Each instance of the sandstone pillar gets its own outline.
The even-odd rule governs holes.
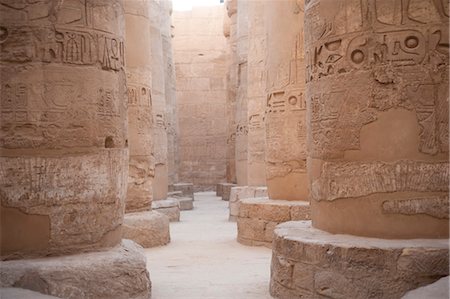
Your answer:
[[[297,298],[321,296],[337,298],[337,294],[350,298],[400,298],[406,291],[431,282],[448,273],[448,8],[440,1],[387,0],[369,1],[341,0],[337,1],[312,0],[308,3],[305,12],[305,40],[307,57],[308,153],[308,172],[311,182],[312,228],[308,222],[291,222],[281,225],[275,232],[271,287],[271,293],[280,298]],[[303,249],[286,252],[287,247]],[[283,276],[288,270],[292,269],[289,278]],[[346,238],[332,233],[347,234]]]
[[[167,156],[168,152],[167,129],[167,108],[165,94],[165,69],[163,49],[163,44],[161,31],[162,25],[169,16],[165,9],[163,1],[152,0],[150,3],[150,26],[151,48],[152,74],[152,94],[154,130],[154,146],[155,168],[155,175],[153,183],[153,192],[154,200],[162,200],[167,198],[168,186],[168,161]]]
[[[236,173],[237,185],[244,186],[248,185],[248,122],[247,113],[248,111],[247,96],[248,60],[247,62],[248,48],[248,9],[249,1],[241,0],[237,0],[237,43],[236,47],[237,79],[236,104],[236,126],[235,145]]]
[[[154,176],[153,137],[152,92],[151,86],[152,80],[151,42],[149,12],[149,0],[128,0],[124,2],[126,33],[126,41],[125,45],[127,49],[125,57],[127,76],[128,112],[129,135],[128,139],[129,151],[129,168],[128,187],[126,205],[126,214],[124,220],[123,238],[131,239],[145,247],[160,246],[168,243],[170,239],[169,232],[169,219],[155,211],[151,211],[151,204],[153,196],[152,184]]]
[[[268,197],[252,198],[250,190],[236,190],[236,196],[230,199],[230,218],[236,210],[234,200],[239,206],[237,215],[238,235],[238,242],[249,245],[263,245],[271,247],[273,230],[277,224],[292,220],[307,220],[310,216],[308,197],[308,183],[306,171],[306,103],[304,95],[304,77],[305,67],[303,51],[303,0],[291,0],[289,1],[270,1],[266,3],[264,12],[258,17],[264,19],[267,41],[264,45],[255,45],[257,49],[267,47],[267,52],[265,69],[267,73],[267,95],[265,99],[265,136],[258,138],[265,139],[265,146],[267,189]],[[255,7],[253,13],[258,12]],[[257,61],[264,60],[260,57]],[[261,86],[256,90],[262,90]]]
[[[224,34],[227,39],[228,58],[227,81],[227,94],[226,113],[228,122],[227,131],[227,152],[226,156],[227,158],[226,181],[232,183],[237,183],[236,174],[236,98],[238,82],[238,66],[236,49],[237,51],[237,0],[228,0],[226,3],[226,13],[224,27]]]
[[[122,1],[91,0],[83,1],[34,1],[30,3],[22,1],[11,1],[0,7],[1,47],[1,104],[0,163],[1,233],[1,259],[6,261],[1,263],[1,286],[16,286],[67,298],[83,298],[100,296],[113,298],[134,296],[142,298],[149,295],[149,280],[144,258],[132,242],[121,243],[121,232],[125,203],[128,169],[126,90],[124,66],[124,23]],[[89,284],[84,284],[80,278],[86,272],[84,260],[88,259],[96,274]],[[64,275],[56,275],[55,263],[68,268]],[[108,289],[93,289],[94,284],[100,284],[99,279],[108,283]],[[129,259],[129,264],[118,263],[122,259]],[[43,257],[77,254],[65,257]],[[131,281],[140,281],[132,286]]]

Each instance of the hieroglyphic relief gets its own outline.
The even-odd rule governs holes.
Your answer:
[[[419,214],[423,214],[442,219],[449,219],[448,209],[449,211],[449,199],[448,195],[444,196],[431,196],[422,198],[418,198],[403,200],[390,200],[383,202],[382,209],[383,213],[392,214],[415,215]]]
[[[431,163],[406,160],[402,160],[393,163],[381,162],[325,162],[322,167],[322,174],[320,178],[312,184],[311,197],[319,201],[325,199],[331,201],[341,198],[348,198],[364,196],[379,193],[402,192],[448,192],[449,186],[449,173],[448,162]]]
[[[431,155],[448,151],[448,106],[447,99],[449,91],[441,86],[448,83],[448,25],[448,13],[444,12],[445,1],[419,1],[403,0],[387,1],[341,0],[334,3],[340,9],[337,15],[314,22],[315,16],[321,12],[320,3],[312,1],[309,11],[307,36],[308,44],[306,53],[307,59],[307,82],[315,87],[310,89],[315,91],[308,100],[314,110],[311,123],[313,155],[337,155],[344,150],[359,149],[359,133],[355,132],[345,138],[339,130],[349,126],[348,120],[357,113],[359,121],[351,121],[351,125],[358,130],[364,125],[377,119],[377,112],[399,107],[415,111],[421,129],[419,151]],[[345,96],[336,91],[334,81],[360,71],[357,82],[340,88],[342,92],[347,92]],[[324,102],[334,105],[339,103],[346,107],[336,114],[325,107]],[[369,95],[366,104],[359,99],[365,95]],[[325,77],[330,77],[328,83],[322,83]],[[346,109],[356,104],[359,109]],[[342,142],[336,141],[335,135],[341,138]],[[361,9],[358,17],[355,7]],[[326,97],[337,97],[330,100]]]
[[[123,38],[118,37],[111,28],[117,26],[114,22],[118,15],[115,8],[107,6],[102,11],[104,23],[95,22],[99,8],[92,2],[84,0],[69,0],[59,4],[55,1],[17,1],[1,0],[0,5],[1,23],[7,22],[8,26],[0,23],[0,42],[2,46],[0,50],[0,57],[1,61],[13,63],[18,62],[37,61],[41,62],[86,65],[97,65],[103,69],[117,71],[124,67],[124,43]]]

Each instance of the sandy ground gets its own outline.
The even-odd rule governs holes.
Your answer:
[[[182,211],[180,223],[171,223],[170,231],[171,235],[171,241],[169,245],[145,250],[147,261],[152,283],[152,299],[267,299],[272,298],[269,294],[269,285],[271,250],[263,247],[247,247],[236,242],[236,223],[228,221],[228,203],[215,196],[213,192],[195,193],[194,211]]]

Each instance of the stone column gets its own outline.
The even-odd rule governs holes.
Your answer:
[[[169,230],[169,218],[155,211],[151,211],[151,205],[153,194],[152,185],[154,177],[153,134],[152,97],[151,91],[152,73],[151,48],[149,10],[149,0],[128,0],[124,2],[126,33],[126,41],[125,45],[127,49],[125,57],[127,75],[128,113],[129,135],[128,139],[129,149],[129,169],[128,186],[124,224],[123,237],[135,241],[144,247],[150,247],[164,245],[170,241]]]
[[[244,186],[248,185],[248,144],[247,93],[247,85],[248,65],[247,61],[248,45],[248,6],[249,2],[244,0],[237,0],[237,44],[236,48],[237,78],[236,107],[236,126],[235,145],[236,173],[237,185]]]
[[[1,50],[1,127],[0,140],[1,258],[0,273],[2,286],[16,286],[66,298],[109,297],[149,296],[149,280],[145,265],[145,259],[133,242],[121,242],[128,169],[126,88],[124,66],[124,23],[122,1],[90,0],[86,1],[36,1],[32,2],[10,1],[0,9]],[[97,286],[106,282],[108,289]]]
[[[250,188],[244,190],[236,189],[235,195],[230,197],[231,217],[236,211],[233,202],[239,202],[240,207],[237,214],[238,236],[238,242],[249,245],[263,245],[271,247],[274,227],[279,223],[294,220],[309,220],[308,185],[306,170],[306,103],[304,95],[304,77],[305,67],[303,49],[303,10],[304,6],[302,0],[291,0],[287,1],[269,1],[264,4],[265,8],[261,13],[263,1],[252,4],[252,13],[256,29],[249,30],[253,45],[248,52],[259,54],[251,57],[256,60],[252,69],[261,71],[253,74],[254,78],[251,82],[260,82],[264,79],[261,74],[259,79],[257,75],[267,71],[267,85],[254,87],[254,92],[261,91],[266,87],[267,95],[264,99],[265,109],[265,121],[260,123],[265,126],[265,136],[258,136],[258,139],[265,140],[265,147],[267,186],[268,197],[254,198],[255,191]],[[249,98],[249,110],[251,103],[262,104],[261,97]],[[258,61],[266,61],[266,66],[258,66]],[[264,20],[265,26],[258,24],[257,20]],[[266,30],[266,37],[257,30]],[[262,49],[266,49],[267,55],[263,58]],[[252,130],[249,126],[249,138]],[[267,41],[261,45],[262,40]]]
[[[312,0],[307,4],[305,16],[305,40],[307,57],[308,153],[308,171],[311,183],[312,226],[307,222],[290,222],[279,227],[275,232],[271,290],[274,295],[281,298],[298,298],[317,296],[359,298],[399,298],[407,291],[448,275],[448,8],[440,1],[421,1],[399,0],[358,1],[346,0],[334,1]],[[294,270],[288,279],[281,275],[289,268]],[[303,249],[286,252],[287,247]]]
[[[151,45],[152,75],[152,92],[153,108],[154,130],[154,145],[155,167],[155,175],[153,189],[154,200],[161,200],[167,198],[168,186],[168,163],[167,155],[168,151],[167,134],[167,118],[166,120],[167,111],[165,93],[165,69],[163,49],[163,44],[161,32],[162,25],[166,18],[169,18],[168,12],[164,8],[164,4],[162,1],[152,0],[150,3],[150,23]]]
[[[237,0],[228,0],[226,3],[226,14],[224,17],[226,21],[224,25],[224,34],[227,38],[228,54],[228,59],[229,63],[227,73],[227,105],[226,103],[228,124],[227,131],[227,160],[226,181],[232,183],[237,183],[236,174],[236,100],[238,72],[237,53],[236,54],[237,46]]]
[[[173,101],[171,93],[166,96],[166,89],[170,91],[172,87],[172,83],[165,80],[171,80],[169,72],[169,58],[170,54],[165,52],[170,51],[170,16],[171,10],[170,3],[166,1],[150,0],[150,28],[151,50],[152,74],[152,86],[153,118],[154,124],[153,135],[154,141],[155,175],[153,183],[153,197],[152,208],[168,216],[171,221],[178,221],[180,216],[179,202],[175,199],[168,199],[169,172],[168,157],[168,137],[173,135],[173,125],[168,118],[173,116],[172,109],[169,104]],[[174,154],[170,157],[174,158]]]

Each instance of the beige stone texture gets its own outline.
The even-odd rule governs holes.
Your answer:
[[[230,183],[229,183],[226,183],[222,184],[222,200],[227,201],[231,200],[230,199],[231,192],[232,188],[236,187],[238,185]]]
[[[145,211],[143,212],[127,213],[124,218],[123,229],[123,238],[132,240],[145,248],[147,248],[165,245],[170,242],[169,217],[156,211]]]
[[[181,211],[187,210],[191,210],[194,209],[194,201],[192,198],[188,197],[178,197],[176,198],[179,204],[179,207]]]
[[[267,1],[265,13],[267,36],[267,59],[266,63],[267,75],[266,89],[267,93],[265,117],[266,159],[266,171],[268,192],[271,199],[295,200],[308,200],[308,180],[306,172],[306,123],[305,76],[305,67],[303,37],[303,0],[289,0],[285,1]]]
[[[236,122],[236,96],[238,84],[237,78],[238,80],[237,72],[238,68],[237,51],[237,0],[227,0],[225,4],[226,6],[226,16],[224,16],[224,35],[227,39],[227,53],[228,57],[226,89],[227,87],[226,109],[226,113],[228,122],[227,129],[227,146],[226,157],[227,161],[226,170],[226,182],[237,183],[236,172]]]
[[[34,257],[74,253],[115,246],[120,242],[128,173],[126,90],[124,64],[124,18],[122,0],[92,0],[84,3],[77,1],[50,2],[36,1],[3,1],[0,10],[1,45],[0,50],[1,95],[0,112],[0,141],[1,259]]]
[[[146,261],[140,246],[129,240],[123,240],[121,244],[106,251],[95,252],[57,257],[52,257],[24,260],[2,261],[0,269],[0,287],[15,287],[27,289],[41,293],[63,298],[72,299],[103,298],[120,299],[124,298],[137,299],[149,299],[151,285],[146,266]]]
[[[235,221],[239,214],[239,209],[241,199],[260,197],[267,197],[267,187],[243,186],[237,186],[231,188],[229,199],[229,221]]]
[[[216,184],[216,196],[221,197],[222,197],[223,191],[223,184],[225,183],[220,183]]]
[[[226,105],[227,98],[226,79],[226,74],[228,62],[226,50],[226,39],[223,34],[223,6],[212,6],[208,7],[194,7],[192,11],[175,11],[173,15],[174,33],[173,45],[177,87],[177,103],[179,126],[178,148],[179,152],[178,177],[180,182],[193,182],[195,191],[213,190],[216,183],[226,179],[227,124]]]
[[[433,283],[416,289],[408,292],[401,299],[419,299],[428,298],[441,299],[445,299],[449,298],[449,276],[444,277]]]
[[[448,210],[448,116],[448,7],[441,1],[356,1],[350,0],[328,1],[312,0],[305,6],[306,90],[307,104],[309,108],[308,121],[308,171],[311,181],[311,199],[313,226],[330,232],[384,238],[449,238],[449,217],[438,210]]]
[[[192,183],[176,183],[169,186],[170,191],[179,191],[181,192],[181,196],[188,197],[194,199],[194,187]]]
[[[164,58],[163,41],[162,29],[164,24],[170,19],[170,10],[167,9],[166,1],[150,0],[150,27],[151,49],[152,83],[152,99],[153,123],[153,131],[155,167],[155,173],[153,183],[153,200],[163,200],[167,198],[168,187],[169,183],[168,156],[168,121],[167,117],[168,111],[165,92],[166,91],[165,74],[167,62]]]
[[[344,235],[335,235],[313,228],[310,221],[294,221],[278,225],[274,232],[273,251],[271,271],[271,295],[277,298],[373,298],[400,298],[408,291],[435,281],[439,278],[448,275],[448,240],[431,239],[390,240]]]
[[[152,82],[152,72],[150,23],[149,17],[150,11],[149,1],[133,0],[128,0],[124,2],[126,32],[126,37],[125,46],[127,50],[125,57],[127,76],[128,116],[129,173],[126,206],[126,212],[132,212],[150,210],[153,193],[152,186],[154,175],[153,137],[152,92],[151,84]]]
[[[24,289],[18,288],[1,288],[0,290],[0,294],[2,299],[57,299],[60,297],[57,297],[46,295],[36,292]]]
[[[242,244],[252,246],[263,246],[271,248],[274,229],[278,224],[289,221],[300,220],[310,220],[310,207],[308,202],[302,201],[273,200],[266,197],[260,197],[258,198],[247,198],[239,201],[239,209],[237,219],[237,241]]]
[[[237,0],[236,9],[237,9],[236,26],[236,65],[237,87],[236,91],[235,118],[235,157],[236,177],[237,185],[244,186],[248,185],[248,104],[247,100],[248,70],[248,5],[249,1]]]
[[[248,28],[247,71],[247,93],[246,91],[247,102],[248,156],[247,185],[252,186],[262,186],[266,185],[265,148],[265,128],[266,86],[266,69],[265,62],[267,58],[267,53],[265,20],[266,20],[264,12],[266,1],[247,1]]]
[[[176,222],[180,221],[180,206],[178,200],[175,198],[170,198],[169,196],[169,198],[152,202],[152,209],[167,216],[169,218],[170,222]]]

